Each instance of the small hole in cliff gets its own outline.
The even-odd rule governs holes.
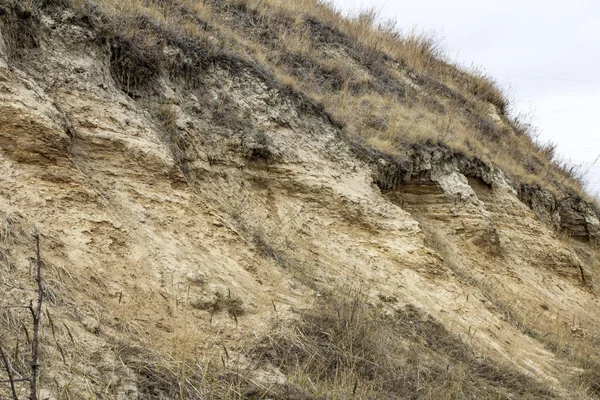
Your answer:
[[[273,145],[271,139],[263,132],[251,132],[243,135],[241,141],[241,146],[243,154],[247,159],[268,161],[273,159],[274,155],[272,149]]]
[[[133,97],[140,97],[144,91],[148,91],[159,75],[159,63],[156,57],[148,50],[143,48],[131,39],[123,36],[117,36],[112,38],[110,48],[111,52],[110,57],[110,63],[113,76],[121,85],[122,90]]]

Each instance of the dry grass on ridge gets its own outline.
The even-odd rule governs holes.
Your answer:
[[[448,62],[435,38],[420,34],[400,35],[393,24],[380,23],[377,14],[369,10],[352,18],[344,17],[327,3],[317,0],[306,0],[291,2],[276,0],[232,0],[222,1],[170,0],[142,1],[94,0],[109,17],[113,32],[141,47],[156,65],[160,65],[162,38],[140,27],[141,20],[150,20],[184,40],[192,39],[210,55],[226,52],[254,61],[272,71],[279,81],[319,103],[341,124],[348,135],[390,155],[404,152],[410,143],[438,143],[501,168],[518,183],[537,185],[558,193],[558,184],[586,197],[581,182],[582,172],[555,159],[553,146],[536,142],[527,124],[507,116],[509,101],[492,79],[477,71],[466,71]],[[80,7],[85,8],[83,0],[71,0]]]

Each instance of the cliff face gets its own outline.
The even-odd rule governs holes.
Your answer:
[[[32,226],[40,233],[46,286],[42,338],[42,394],[48,398],[211,398],[225,381],[231,397],[346,398],[349,392],[328,392],[312,374],[306,382],[294,375],[295,368],[256,353],[274,333],[287,332],[330,299],[359,288],[366,308],[393,320],[398,315],[411,315],[410,325],[433,321],[444,334],[464,344],[474,359],[485,359],[511,373],[478,379],[507,397],[538,397],[542,394],[509,386],[514,374],[538,383],[547,397],[582,398],[597,396],[600,382],[593,374],[600,331],[600,307],[596,286],[599,227],[597,210],[581,198],[519,183],[500,168],[437,143],[410,144],[390,156],[346,135],[328,113],[304,95],[280,83],[265,67],[224,53],[184,76],[166,72],[157,64],[138,62],[136,75],[121,74],[141,51],[125,38],[108,37],[102,23],[57,1],[34,11],[5,1],[0,6],[0,207],[5,223],[0,235],[0,288],[2,307],[28,304],[32,282],[28,260],[33,251]],[[15,355],[15,368],[25,375],[27,352],[14,352],[17,341],[24,347],[27,310],[2,308],[1,345]],[[185,43],[159,42],[164,58],[183,69],[188,59]],[[348,388],[366,398],[373,396],[358,377]],[[415,342],[438,352],[441,341],[416,337]],[[452,355],[445,371],[453,371],[458,362]],[[435,392],[417,392],[416,397],[435,396]]]

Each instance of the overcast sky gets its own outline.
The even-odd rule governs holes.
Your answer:
[[[524,112],[532,115],[532,121],[539,129],[541,140],[556,143],[563,158],[585,167],[591,193],[600,193],[600,162],[591,165],[600,153],[600,1],[594,0],[507,0],[500,2],[487,2],[479,0],[431,0],[409,1],[387,0],[333,0],[334,5],[345,12],[374,7],[383,19],[396,19],[398,28],[405,33],[414,28],[420,31],[431,32],[440,38],[450,59],[467,66],[478,66],[500,83],[508,92],[514,103],[514,113]]]

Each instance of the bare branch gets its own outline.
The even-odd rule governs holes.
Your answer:
[[[3,348],[1,346],[0,349],[0,357],[1,355],[9,380],[7,381],[1,381],[5,383],[7,382],[10,383],[11,392],[12,394],[13,400],[18,400],[18,397],[16,392],[15,383],[16,382],[23,381],[21,380],[15,380],[14,377],[12,367],[10,362]]]
[[[36,279],[38,296],[37,300],[36,309],[34,310],[32,302],[29,304],[33,319],[33,328],[32,351],[31,369],[30,392],[30,400],[37,400],[37,385],[39,369],[38,357],[39,353],[39,329],[42,316],[43,286],[43,282],[41,274],[41,267],[40,244],[39,235],[36,230],[33,235],[36,241]]]
[[[0,282],[0,285],[2,285],[10,289],[14,289],[26,291],[36,291],[36,289],[30,288],[26,288],[19,286],[12,285],[4,282]]]
[[[30,380],[27,378],[21,378],[17,379],[13,379],[12,382],[16,383],[19,382],[27,382]],[[0,383],[10,383],[11,381],[9,380],[2,380]]]

